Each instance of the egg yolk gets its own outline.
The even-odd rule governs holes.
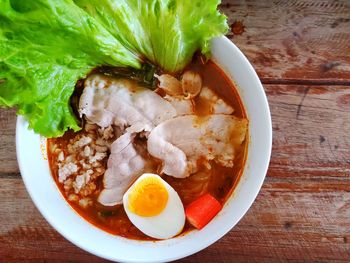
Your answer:
[[[140,216],[147,217],[155,216],[159,214],[163,211],[166,206],[168,199],[168,193],[166,188],[160,179],[152,177],[147,177],[142,180],[135,185],[133,190],[129,193],[128,198],[128,207],[131,212],[135,214]]]

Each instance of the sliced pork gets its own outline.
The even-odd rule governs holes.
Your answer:
[[[131,184],[135,180],[141,175],[146,164],[145,160],[138,151],[133,144],[133,142],[136,134],[126,133],[114,141],[111,147],[111,153],[108,160],[107,169],[104,175],[103,182],[104,188],[99,195],[98,200],[100,203],[106,206],[113,206],[122,203],[122,199],[123,195]]]
[[[231,114],[235,111],[231,106],[226,103],[223,99],[219,98],[217,94],[213,91],[207,87],[203,87],[200,93],[197,98],[198,99],[193,100],[170,96],[166,95],[164,98],[175,108],[178,116],[196,114],[196,103],[198,104],[199,100],[204,108],[206,115],[213,114]],[[197,104],[197,109],[199,107]]]
[[[163,122],[153,129],[149,135],[147,146],[149,153],[153,156],[163,161],[163,167],[162,172],[168,175],[179,178],[184,178],[197,171],[197,164],[199,160],[204,161],[214,160],[227,167],[232,167],[236,152],[244,140],[246,135],[247,127],[247,120],[243,119],[239,119],[231,115],[217,114],[204,117],[199,117],[195,115],[189,115],[177,117]]]
[[[123,128],[127,128],[127,131],[132,132],[150,131],[156,125],[166,120],[176,116],[176,111],[172,105],[154,92],[146,88],[138,86],[133,82],[128,80],[112,78],[102,75],[93,75],[85,80],[85,87],[79,102],[79,111],[81,115],[85,115],[89,121],[97,124],[102,127],[107,127],[111,125],[115,125]]]
[[[203,87],[201,93],[199,94],[199,98],[203,101],[204,101],[206,106],[208,107],[208,111],[212,114],[232,114],[234,111],[234,109],[216,94],[214,91],[207,87]]]
[[[174,177],[184,178],[195,172],[197,168],[197,163],[199,159],[208,161],[214,159],[223,165],[231,167],[234,159],[235,149],[231,141],[237,139],[240,143],[244,140],[246,123],[228,115],[233,113],[233,108],[226,103],[207,87],[203,87],[195,99],[186,99],[182,97],[172,97],[168,95],[163,98],[151,90],[138,86],[130,80],[112,78],[102,75],[93,75],[85,80],[85,88],[80,99],[79,108],[80,114],[85,116],[90,123],[94,123],[107,130],[113,126],[119,127],[121,136],[114,141],[111,146],[111,151],[103,181],[104,188],[99,195],[98,201],[102,204],[108,206],[116,205],[122,203],[122,196],[130,185],[145,169],[147,162],[139,150],[139,144],[134,142],[135,136],[139,135],[149,137],[147,144],[147,149],[151,155],[163,161],[163,172]],[[188,73],[187,87],[189,91],[195,90],[192,86],[199,85],[197,77]],[[198,110],[196,100],[201,101],[205,108],[207,117],[200,117],[196,116]]]

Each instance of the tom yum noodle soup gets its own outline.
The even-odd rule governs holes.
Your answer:
[[[49,161],[52,174],[64,197],[78,214],[97,227],[110,233],[132,239],[144,240],[167,239],[187,232],[195,228],[201,229],[219,212],[239,181],[245,165],[248,141],[248,122],[245,111],[234,84],[212,60],[205,61],[201,56],[195,56],[192,62],[178,75],[170,75],[151,67],[139,71],[108,67],[96,68],[86,79],[78,81],[71,103],[77,115],[81,120],[83,129],[78,132],[68,131],[62,137],[48,139]]]

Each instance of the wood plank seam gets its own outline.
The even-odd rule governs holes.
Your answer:
[[[21,174],[19,173],[0,173],[0,179],[18,179],[16,178],[21,177]]]
[[[350,79],[349,81],[345,80],[346,81],[340,80],[330,80],[324,79],[326,80],[316,79],[318,80],[312,79],[276,79],[272,78],[260,77],[260,81],[264,84],[283,85],[298,85],[319,86],[343,86],[347,87],[350,86]]]

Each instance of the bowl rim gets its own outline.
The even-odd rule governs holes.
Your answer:
[[[36,207],[53,228],[54,228],[64,237],[72,243],[84,250],[103,258],[115,261],[142,262],[150,261],[155,262],[173,261],[196,253],[217,241],[234,227],[246,213],[253,203],[257,196],[260,190],[266,175],[270,159],[272,146],[272,126],[270,110],[264,89],[253,67],[248,60],[238,48],[227,37],[220,37],[213,40],[212,46],[220,46],[235,53],[239,61],[244,64],[244,68],[254,84],[257,88],[264,117],[265,124],[264,131],[267,136],[263,145],[264,154],[259,167],[260,175],[254,183],[254,188],[247,194],[245,204],[240,206],[240,215],[230,222],[226,222],[221,228],[215,230],[214,234],[209,234],[213,229],[212,223],[209,230],[193,231],[185,235],[168,240],[162,241],[125,241],[126,247],[141,250],[145,247],[154,251],[160,250],[158,244],[162,244],[162,256],[157,256],[157,254],[152,254],[150,258],[145,259],[135,255],[123,256],[113,253],[106,253],[101,250],[93,248],[85,242],[82,242],[78,236],[68,233],[66,228],[58,219],[53,217],[52,210],[48,210],[43,203],[39,200],[40,196],[35,190],[35,186],[24,160],[26,156],[21,145],[25,143],[23,134],[32,133],[32,131],[25,131],[27,123],[22,116],[18,116],[16,126],[16,146],[17,158],[22,178],[28,192]],[[86,220],[81,217],[69,206],[67,201],[61,195],[61,197],[71,211],[72,217],[80,217],[80,224],[87,225],[92,228],[91,223],[81,223]],[[180,245],[185,239],[187,243],[194,240],[193,235],[203,236],[200,242],[191,243],[191,247]],[[237,186],[232,195],[226,203],[223,210],[232,202],[233,197],[236,193]],[[93,235],[97,232],[103,232],[107,240],[107,235],[111,235],[95,227],[95,230],[92,229]],[[242,97],[240,86],[237,88],[244,105],[246,105]],[[176,246],[177,252],[172,253],[172,246]],[[113,236],[114,240],[119,240],[123,238]],[[249,144],[248,155],[251,150]],[[242,184],[242,177],[238,185]],[[245,166],[244,174],[248,168]],[[226,217],[223,211],[222,217]],[[227,73],[227,69],[222,69]],[[155,249],[153,244],[157,244]],[[220,67],[221,63],[217,61]],[[52,177],[50,172],[48,176]],[[198,234],[202,231],[203,234]]]

